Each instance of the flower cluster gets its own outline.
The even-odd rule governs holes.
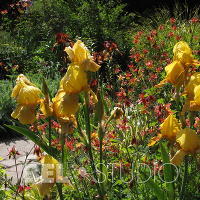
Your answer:
[[[93,100],[97,103],[97,98],[93,91],[89,88],[87,75],[87,71],[96,72],[100,67],[92,59],[88,50],[82,41],[78,40],[74,45],[73,48],[67,46],[65,49],[72,63],[69,66],[67,71],[65,75],[60,82],[60,87],[55,97],[51,101],[49,97],[47,86],[44,84],[43,94],[46,98],[40,98],[41,90],[33,84],[22,74],[18,76],[16,83],[11,96],[16,99],[18,105],[16,109],[12,112],[12,117],[19,120],[23,124],[32,124],[36,119],[35,110],[37,105],[40,104],[40,109],[46,118],[52,116],[57,118],[61,125],[61,132],[65,132],[67,131],[71,132],[76,125],[75,114],[78,110],[79,106],[79,94],[84,91],[90,94],[94,97]]]
[[[168,139],[172,144],[176,143],[179,149],[170,161],[176,165],[180,165],[185,155],[198,153],[200,150],[200,137],[198,136],[196,131],[192,129],[194,125],[194,120],[190,119],[189,124],[185,118],[185,113],[188,111],[200,111],[200,73],[198,72],[189,73],[190,66],[196,65],[200,64],[198,61],[193,58],[192,51],[187,43],[183,41],[181,41],[174,45],[173,51],[174,55],[173,62],[165,67],[165,70],[167,74],[165,79],[159,83],[156,87],[160,87],[166,83],[170,83],[176,87],[176,99],[177,103],[181,103],[179,101],[180,91],[183,91],[181,95],[186,95],[185,103],[180,113],[181,119],[181,124],[174,114],[169,115],[160,126],[160,132],[157,136],[153,137],[148,145],[151,146],[153,145],[162,138]],[[191,127],[190,128],[185,126],[187,125]],[[197,128],[197,123],[195,125]]]

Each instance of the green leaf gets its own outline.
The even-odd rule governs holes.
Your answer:
[[[167,152],[165,147],[160,142],[160,146],[162,157],[163,162],[164,166],[164,180],[165,180],[168,193],[169,200],[171,200],[175,199],[175,194],[173,180],[173,173],[170,162],[169,156]]]
[[[31,140],[41,148],[48,154],[52,156],[53,157],[58,160],[59,155],[59,151],[54,148],[53,148],[49,146],[45,143],[43,142],[45,141],[41,141],[41,138],[40,138],[33,132],[25,128],[20,127],[11,125],[4,125],[11,129],[25,136]]]
[[[165,199],[165,194],[163,190],[157,185],[159,184],[157,184],[153,181],[150,179],[146,182],[144,183],[146,184],[148,188],[150,188],[157,198],[159,200],[165,200],[166,198]]]

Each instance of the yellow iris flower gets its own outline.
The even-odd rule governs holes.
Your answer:
[[[173,60],[180,61],[183,65],[187,66],[189,65],[198,64],[197,61],[193,59],[192,51],[188,44],[187,43],[183,41],[178,41],[180,42],[176,43],[173,49],[173,51],[174,55]]]
[[[34,123],[35,119],[36,121],[35,110],[35,105],[18,105],[16,109],[12,112],[11,116],[15,119],[17,119],[21,122],[19,123],[26,124],[30,124]]]
[[[65,90],[64,91],[69,94],[74,93],[79,93],[84,90],[88,89],[88,83],[86,70],[87,71],[95,72],[101,67],[98,65],[93,61],[88,49],[87,48],[82,41],[78,40],[74,45],[73,48],[69,47],[66,47],[65,50],[68,55],[72,63],[70,64],[66,73],[60,83],[60,88]]]
[[[62,79],[60,83],[60,88],[63,88],[66,93],[72,94],[79,93],[84,90],[88,88],[88,83],[87,76],[86,72],[79,67],[79,66],[72,63],[72,64],[69,65],[67,72],[63,78]]]
[[[76,94],[68,94],[62,89],[60,89],[53,100],[53,107],[54,113],[57,118],[63,118],[71,116],[69,115],[74,115],[77,111],[79,107],[78,102],[78,95]]]
[[[16,82],[16,86],[14,87],[12,92],[11,97],[15,98],[18,104],[17,108],[15,109],[11,115],[13,118],[17,119],[23,124],[29,124],[33,123],[36,119],[35,114],[35,109],[36,105],[40,102],[40,98],[39,96],[41,93],[40,89],[38,88],[33,84],[22,74],[20,74],[17,78]]]
[[[91,56],[88,49],[87,48],[84,43],[80,40],[78,40],[73,46],[73,48],[69,47],[66,47],[65,50],[69,57],[72,63],[77,63],[78,65],[82,64],[83,61],[87,59],[90,59],[91,57]]]
[[[158,141],[162,138],[165,138],[173,142],[174,141],[175,141],[177,133],[181,130],[181,125],[178,121],[173,114],[170,114],[164,121],[160,126],[160,131],[161,133],[156,136],[152,138],[151,139],[148,145],[148,146],[152,146]]]
[[[165,79],[162,81],[157,85],[154,87],[160,87],[164,85],[166,83],[170,83],[176,87],[180,87],[184,82],[185,81],[187,76],[186,75],[188,70],[188,66],[191,65],[199,65],[200,63],[196,60],[193,59],[192,51],[188,44],[186,42],[182,41],[176,43],[173,49],[174,56],[173,58],[173,62],[165,67],[165,70],[167,74]]]
[[[185,79],[185,71],[184,66],[180,63],[182,62],[176,61],[173,62],[165,67],[165,70],[167,74],[165,79],[159,83],[156,87],[160,87],[164,85],[166,83],[170,83],[175,86],[179,86],[182,85]]]
[[[67,71],[65,75],[60,82],[60,88],[56,96],[53,100],[53,108],[55,116],[61,119],[67,118],[76,113],[79,107],[78,102],[78,94],[83,91],[89,91],[92,95],[93,98],[96,104],[97,100],[96,95],[89,89],[87,75],[87,71],[97,72],[96,71],[101,67],[98,65],[93,61],[88,49],[87,48],[82,41],[78,40],[74,45],[73,48],[70,47],[66,47],[65,50],[69,56],[70,59],[72,63],[69,66]]]
[[[199,111],[200,109],[200,72],[196,72],[191,76],[189,81],[184,90],[183,94],[187,96],[185,104],[183,107],[183,108],[182,112],[191,111]]]
[[[73,63],[79,66],[82,70],[87,71],[95,72],[99,70],[100,66],[93,61],[89,51],[85,45],[81,40],[79,40],[74,44],[73,48],[69,47],[67,47],[66,46],[65,51],[68,55],[72,63]]]
[[[171,164],[172,163],[176,165],[180,165],[183,160],[184,156],[188,154],[194,154],[199,152],[200,148],[200,138],[196,133],[195,131],[189,128],[184,128],[186,129],[183,129],[177,134],[176,141],[179,145],[180,146],[180,150],[178,151],[177,152],[171,160]]]
[[[48,193],[49,195],[50,190],[54,185],[56,182],[56,165],[60,163],[55,159],[49,155],[45,155],[41,160],[41,164],[43,164],[42,175],[42,179],[43,177],[44,181],[43,180],[39,182],[32,186],[37,188],[41,196],[43,196],[43,197],[47,195]],[[52,178],[53,180],[53,182],[51,183],[47,183],[45,182],[45,178]],[[52,169],[49,169],[48,171],[48,166],[45,167],[45,163],[46,164],[52,165]],[[47,174],[49,171],[52,175],[53,176],[48,176]]]

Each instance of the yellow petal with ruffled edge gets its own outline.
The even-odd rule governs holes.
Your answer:
[[[85,59],[87,60],[83,61],[82,65],[81,63],[81,68],[86,71],[88,71],[95,72],[99,70],[100,66],[101,65],[96,64],[93,60],[89,59]]]
[[[189,128],[184,128],[186,129],[182,129],[178,134],[176,140],[179,144],[181,149],[184,151],[188,153],[195,153],[196,151],[200,149],[200,137],[196,134],[195,130],[193,130]]]
[[[196,100],[195,102],[192,98],[192,100],[188,98],[187,98],[184,105],[182,109],[182,113],[184,113],[188,111],[200,111],[200,105],[196,103]]]
[[[24,74],[20,74],[20,76],[19,74],[16,80],[17,83],[21,81],[23,81],[25,84],[35,86],[34,84],[30,82],[30,81]]]
[[[160,139],[161,141],[162,136],[163,135],[159,134],[156,136],[151,138],[148,144],[148,146],[152,146],[156,144]]]
[[[60,89],[55,97],[54,99],[53,97],[53,108],[55,116],[59,118],[67,117],[71,115],[74,115],[77,111],[79,107],[78,102],[78,95],[76,94],[68,94],[63,91],[65,90]]]
[[[163,137],[169,140],[174,141],[175,141],[177,133],[181,130],[181,125],[178,121],[174,116],[173,114],[170,114],[164,121],[160,126],[161,130],[162,137]]]
[[[87,75],[86,72],[81,69],[80,68],[79,66],[72,63],[72,64],[69,65],[67,72],[63,78],[62,79],[60,83],[60,87],[61,89],[63,88],[66,93],[72,94],[79,93],[84,90],[88,87]]]
[[[84,61],[84,60],[92,58],[91,57],[89,51],[85,45],[81,40],[79,40],[74,44],[73,48],[74,54],[74,61],[72,62],[76,62],[80,64]]]
[[[200,85],[199,85],[195,87],[194,90],[194,100],[196,103],[196,104],[200,106]]]
[[[71,62],[74,62],[74,59],[75,57],[73,49],[70,47],[66,47],[64,51],[67,53]]]
[[[175,86],[180,85],[182,84],[185,78],[185,72],[184,67],[180,62],[176,61],[173,62],[165,67],[165,70],[167,74],[166,77],[167,81]]]
[[[26,124],[30,124],[34,123],[35,119],[36,121],[35,112],[35,106],[34,106],[18,105],[16,109],[12,112],[11,116],[15,119],[17,119],[21,122],[19,123]]]
[[[187,153],[185,151],[181,150],[177,151],[173,158],[172,158],[170,162],[175,165],[178,166],[181,164],[184,158]]]
[[[40,99],[39,95],[40,95],[41,92],[40,89],[34,86],[25,84],[23,81],[19,81],[14,88],[12,92],[11,97],[15,98],[18,103],[20,104],[27,105],[31,105],[38,104]]]
[[[28,105],[38,104],[40,100],[40,99],[39,95],[41,94],[41,90],[38,88],[33,86],[25,85],[20,89],[20,90],[17,96],[16,95],[16,100],[19,104]]]
[[[21,81],[19,82],[17,83],[19,84],[16,84],[12,91],[11,96],[11,97],[16,98],[18,95],[20,91],[24,86],[24,83],[23,85]]]
[[[193,60],[192,51],[188,44],[187,43],[183,41],[178,41],[180,42],[176,43],[173,49],[173,51],[174,55],[173,60],[179,61],[183,64],[185,65],[189,65],[193,63]]]
[[[74,44],[73,48],[69,47],[66,47],[65,50],[69,57],[72,62],[76,64],[80,65],[84,60],[92,58],[91,57],[89,51],[85,45],[81,40],[79,40]]]
[[[198,72],[194,73],[190,78],[189,81],[186,86],[183,94],[188,94],[186,95],[190,97],[188,98],[193,98],[194,96],[194,91],[195,87],[199,86],[200,84],[200,72]]]
[[[166,73],[166,78],[157,85],[154,87],[160,87],[164,85],[166,83],[170,83],[174,85],[175,86],[181,86],[183,83],[185,79],[185,71],[184,67],[180,62],[176,61],[173,62],[165,67],[165,70],[167,74]]]

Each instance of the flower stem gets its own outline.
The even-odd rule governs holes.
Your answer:
[[[85,93],[85,104],[84,108],[85,114],[86,132],[88,138],[88,142],[89,141],[87,146],[90,160],[91,167],[94,175],[94,177],[96,180],[97,181],[96,184],[97,189],[100,196],[101,197],[103,196],[101,191],[100,186],[98,182],[98,178],[96,169],[93,157],[91,141],[91,129],[90,124],[89,107],[89,99],[87,91]]]
[[[184,174],[182,182],[180,196],[180,200],[184,200],[185,196],[184,198],[186,187],[187,182],[188,170],[188,158],[186,155],[184,162],[185,160]]]

